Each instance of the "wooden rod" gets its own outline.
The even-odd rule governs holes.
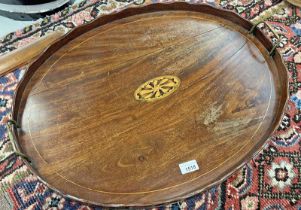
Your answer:
[[[1,76],[14,70],[19,67],[23,66],[29,63],[30,63],[36,58],[52,44],[55,42],[65,34],[63,30],[60,30],[53,32],[48,35],[37,40],[30,44],[15,50],[2,56],[0,56],[0,76]]]

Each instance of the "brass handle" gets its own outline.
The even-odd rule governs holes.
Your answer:
[[[24,159],[30,163],[31,163],[31,160],[26,155],[19,151],[18,146],[17,148],[17,143],[15,139],[15,136],[13,132],[13,127],[15,126],[16,128],[19,127],[16,122],[17,121],[12,120],[8,120],[7,124],[6,125],[7,130],[8,134],[8,137],[12,145],[14,152],[17,156],[19,156]]]
[[[279,36],[269,24],[264,21],[260,21],[258,22],[252,26],[252,27],[249,32],[251,34],[253,34],[258,25],[262,23],[266,25],[274,35],[277,39],[276,43],[274,44],[272,48],[269,52],[269,55],[272,56],[274,55],[275,51],[279,44],[281,40],[281,38]]]

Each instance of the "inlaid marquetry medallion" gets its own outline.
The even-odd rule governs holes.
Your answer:
[[[134,94],[136,100],[151,102],[164,98],[170,95],[176,91],[180,85],[180,80],[178,77],[174,76],[166,75],[167,76],[163,76],[157,77],[147,81],[138,87]]]

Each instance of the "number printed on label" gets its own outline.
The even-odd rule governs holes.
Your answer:
[[[179,164],[179,168],[180,168],[182,174],[185,174],[193,172],[199,170],[199,167],[196,161],[197,160],[193,160]]]

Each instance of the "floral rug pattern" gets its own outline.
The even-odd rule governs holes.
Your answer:
[[[205,2],[234,11],[243,17],[254,21],[263,20],[270,25],[279,36],[281,40],[278,45],[278,49],[282,54],[288,70],[289,78],[290,96],[289,105],[281,124],[276,132],[270,137],[262,151],[229,178],[220,184],[204,192],[173,204],[146,209],[198,209],[202,210],[209,209],[221,209],[234,210],[238,209],[251,210],[261,209],[268,210],[276,209],[278,210],[301,209],[301,10],[287,3],[273,0],[222,0],[218,2],[210,1]],[[20,158],[12,152],[12,147],[7,137],[5,122],[10,118],[12,99],[16,86],[26,70],[26,66],[0,78],[0,210],[21,209],[49,209],[53,210],[64,209],[74,210],[107,209],[97,206],[86,205],[78,201],[69,199],[48,188],[33,175]],[[159,2],[168,2],[164,0],[156,0],[150,1],[138,0],[86,0],[76,6],[70,7],[56,14],[45,18],[38,23],[13,33],[9,34],[0,40],[0,54],[4,54],[26,45],[58,28],[67,32],[78,26],[88,22],[103,14],[122,9],[126,7]],[[264,26],[258,26],[271,37],[272,41],[277,41]],[[189,3],[198,3],[203,1],[190,0]]]

